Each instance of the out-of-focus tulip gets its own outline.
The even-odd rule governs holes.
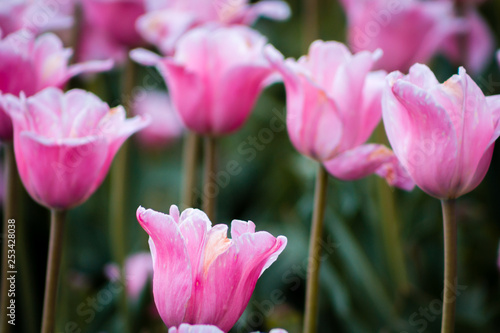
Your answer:
[[[135,25],[136,19],[146,12],[144,0],[82,0],[83,14],[83,29],[81,29],[81,34],[77,57],[80,60],[90,60],[111,58],[119,63],[123,63],[126,59],[129,48],[137,47],[143,44],[143,40],[136,30]]]
[[[172,104],[168,94],[160,91],[151,91],[135,96],[132,109],[134,114],[144,116],[148,115],[152,120],[151,124],[136,135],[141,144],[147,147],[159,148],[170,144],[182,135],[184,127],[179,117]]]
[[[94,192],[104,179],[114,156],[122,144],[129,136],[147,125],[147,121],[139,117],[125,120],[125,110],[120,106],[112,109],[93,94],[77,89],[64,93],[59,89],[50,87],[27,99],[21,94],[21,99],[9,94],[2,99],[3,108],[10,114],[14,127],[14,149],[19,175],[26,189],[35,201],[51,209],[68,209],[83,203]]]
[[[0,29],[4,36],[22,29],[26,29],[35,34],[54,30],[67,29],[73,24],[73,20],[72,16],[74,8],[74,0],[57,1],[45,0],[2,0],[0,3]]]
[[[227,238],[227,225],[223,224],[213,226],[203,211],[192,209],[185,210],[180,216],[177,206],[172,206],[168,215],[138,207],[137,218],[141,225],[150,236],[150,246],[154,267],[153,290],[156,307],[167,327],[177,327],[183,323],[215,325],[226,332],[233,326],[245,309],[259,277],[277,258],[286,246],[287,240],[284,236],[274,237],[265,231],[255,232],[255,223],[235,220],[231,223],[232,240]]]
[[[273,19],[282,20],[288,18],[290,14],[289,6],[283,1],[260,1],[254,4],[249,4],[249,0],[162,0],[150,0],[148,3],[149,12],[137,20],[137,29],[144,39],[158,47],[164,54],[168,54],[172,52],[177,41],[182,35],[190,29],[210,22],[225,25],[251,25],[259,16],[263,16]]]
[[[460,68],[459,73],[440,85],[430,69],[425,65],[415,64],[406,76],[399,72],[393,72],[388,76],[383,98],[383,117],[387,135],[396,155],[415,182],[421,189],[430,195],[442,199],[454,199],[472,191],[483,179],[489,167],[494,147],[494,142],[500,135],[500,95],[485,97],[481,90],[466,73],[465,69]]]
[[[446,56],[454,63],[464,65],[471,73],[479,73],[489,61],[493,52],[494,46],[494,37],[489,27],[485,21],[474,8],[468,8],[463,19],[461,30],[447,38],[443,45],[443,50]],[[461,49],[463,46],[465,50],[465,55]],[[462,42],[466,45],[461,46]]]
[[[125,266],[125,280],[127,295],[131,297],[135,301],[139,299],[141,293],[146,286],[148,281],[152,280],[153,272],[153,267],[151,255],[147,252],[141,252],[130,256],[126,259]],[[105,273],[108,278],[113,281],[119,281],[121,275],[119,266],[113,263],[105,266]]]
[[[453,3],[449,2],[412,0],[403,1],[381,0],[342,0],[341,2],[346,12],[348,20],[348,39],[350,48],[355,51],[366,50],[373,51],[379,48],[385,52],[375,67],[389,71],[398,70],[406,72],[410,66],[417,62],[426,62],[439,50],[446,38],[461,28],[461,22],[454,17]]]
[[[352,55],[344,44],[336,42],[315,41],[310,47],[309,54],[296,61],[292,59],[284,60],[282,55],[270,45],[264,52],[273,65],[282,75],[287,93],[287,126],[290,139],[297,150],[304,155],[324,163],[328,171],[338,178],[346,180],[358,179],[375,172],[387,179],[390,184],[407,189],[414,188],[411,179],[407,177],[390,150],[380,145],[363,145],[370,136],[381,119],[381,97],[385,75],[384,71],[370,72],[374,63],[381,56],[380,52],[371,53],[366,50]]]
[[[0,40],[0,100],[3,94],[19,95],[22,91],[26,96],[30,96],[47,87],[53,86],[61,88],[70,78],[83,72],[94,72],[108,70],[113,66],[112,61],[98,61],[69,65],[69,59],[72,54],[72,50],[63,48],[62,43],[58,37],[51,33],[47,33],[35,38],[33,34],[26,30],[22,30],[11,34]],[[0,140],[12,140],[12,124],[0,106]]]
[[[146,65],[152,65],[156,64],[167,83],[173,103],[186,127],[194,132],[204,135],[224,135],[238,130],[248,117],[261,91],[269,81],[272,71],[262,52],[266,39],[254,30],[243,26],[237,27],[200,27],[189,32],[179,40],[174,57],[161,58],[148,50],[139,49],[132,51],[131,55],[134,60]]]

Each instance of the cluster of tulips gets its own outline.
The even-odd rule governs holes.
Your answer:
[[[456,274],[456,199],[478,187],[489,168],[496,139],[500,136],[500,96],[486,96],[465,70],[478,73],[493,55],[492,35],[475,7],[480,1],[440,1],[342,0],[348,19],[348,46],[336,41],[313,41],[306,55],[297,60],[287,59],[258,32],[249,27],[260,16],[282,20],[291,14],[286,2],[263,0],[252,4],[243,0],[85,0],[75,1],[28,0],[0,3],[0,137],[5,146],[7,185],[3,224],[15,215],[9,195],[16,169],[28,194],[37,202],[51,210],[51,226],[42,327],[42,333],[54,333],[65,212],[84,203],[103,182],[121,145],[137,131],[144,145],[162,145],[185,133],[186,144],[182,212],[173,204],[167,214],[139,207],[136,218],[148,235],[152,260],[154,301],[160,317],[171,332],[228,332],[245,310],[259,277],[278,257],[287,245],[287,238],[258,230],[252,221],[232,220],[230,240],[226,224],[214,224],[216,196],[208,192],[214,182],[218,138],[237,132],[247,120],[261,92],[270,85],[283,80],[286,91],[287,116],[286,121],[289,139],[298,152],[317,162],[318,168],[311,234],[304,323],[304,332],[311,333],[317,330],[319,256],[328,175],[348,182],[376,173],[390,185],[410,192],[416,186],[442,202],[445,240],[445,282],[442,333],[454,332]],[[110,70],[113,66],[125,68],[131,60],[145,66],[155,66],[166,82],[169,94],[152,90],[129,104],[136,116],[130,119],[122,106],[111,108],[90,91],[74,89],[65,92],[63,88],[73,75]],[[442,85],[425,63],[437,52],[443,52],[451,61],[464,66]],[[205,176],[202,194],[203,211],[195,208],[195,176],[200,137],[204,140]],[[367,143],[382,119],[391,149],[382,143]],[[116,159],[112,182],[123,182],[123,159]],[[138,267],[147,272],[150,262],[147,255]],[[6,309],[7,295],[2,287],[2,313]],[[2,315],[2,332],[7,332],[6,316]],[[70,59],[74,51],[63,44],[74,45],[76,64]],[[144,46],[155,46],[159,53],[151,51]],[[8,249],[4,246],[4,265]]]

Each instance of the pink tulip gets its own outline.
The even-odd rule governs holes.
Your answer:
[[[30,96],[47,87],[62,87],[70,78],[83,72],[94,72],[108,70],[113,66],[112,61],[98,61],[69,65],[69,60],[72,54],[71,49],[65,49],[58,37],[50,33],[43,34],[35,39],[34,35],[26,30],[21,30],[0,40],[0,100],[2,95],[7,93],[17,95],[23,92],[26,96]],[[12,126],[9,119],[0,106],[0,140],[12,140]]]
[[[463,63],[470,72],[475,73],[480,73],[490,59],[494,48],[494,37],[487,23],[474,8],[469,8],[466,13],[463,19],[463,24],[460,31],[448,37],[443,46],[444,53],[454,63],[459,65]],[[465,54],[460,50],[465,38]]]
[[[233,220],[231,226],[232,239],[227,238],[227,226],[223,224],[213,226],[204,212],[194,209],[185,210],[180,216],[177,206],[171,206],[169,215],[138,207],[137,218],[141,225],[150,236],[150,247],[154,265],[153,292],[156,305],[161,317],[168,327],[178,326],[182,323],[215,325],[226,332],[233,326],[245,309],[259,277],[277,258],[286,246],[287,240],[284,236],[274,237],[265,231],[255,232],[255,223]]]
[[[409,74],[405,76],[399,72],[393,72],[388,76],[383,98],[383,116],[387,135],[396,155],[417,185],[430,195],[442,199],[454,199],[472,191],[483,179],[489,167],[494,147],[494,142],[500,135],[500,95],[485,97],[481,90],[467,74],[463,68],[443,84],[439,84],[435,76],[426,65],[417,64],[411,67]]]
[[[125,110],[120,106],[112,109],[93,94],[77,89],[64,93],[59,89],[50,87],[26,99],[22,94],[20,99],[12,95],[5,95],[2,101],[3,107],[11,116],[14,127],[14,149],[18,170],[24,186],[35,201],[51,209],[68,209],[85,202],[104,180],[114,156],[122,144],[129,136],[147,125],[147,121],[138,117],[125,120]]]
[[[132,51],[131,56],[138,62],[148,65],[156,64],[167,83],[173,103],[180,115],[186,127],[199,134],[206,135],[222,135],[231,133],[240,128],[248,117],[260,93],[267,83],[272,71],[262,53],[263,47],[266,42],[265,38],[250,28],[241,26],[226,28],[203,27],[192,30],[179,40],[174,57],[161,58],[153,53],[141,49]]]
[[[4,36],[22,29],[26,29],[35,34],[53,30],[68,29],[73,23],[74,0],[55,1],[53,0],[0,0],[0,29]]]
[[[150,12],[142,16],[137,22],[137,29],[144,39],[158,47],[165,54],[170,54],[179,38],[190,29],[208,23],[215,23],[223,25],[234,25],[238,24],[249,25],[253,24],[259,16],[264,16],[272,19],[283,20],[289,17],[290,13],[289,6],[283,1],[260,1],[254,4],[249,4],[249,0],[149,0],[149,7]]]
[[[348,36],[349,46],[355,51],[366,50],[373,51],[379,48],[383,50],[384,56],[377,62],[376,67],[389,71],[398,70],[405,71],[416,62],[427,62],[440,48],[445,39],[453,33],[460,29],[461,22],[454,17],[453,3],[447,2],[411,0],[404,1],[382,0],[342,0],[341,2],[346,12],[348,21]]]
[[[284,60],[282,55],[270,45],[266,49],[266,55],[273,65],[282,75],[287,93],[287,127],[291,142],[300,153],[323,163],[329,172],[340,179],[349,180],[358,179],[374,172],[385,177],[391,184],[410,190],[414,185],[399,164],[390,150],[380,145],[363,145],[371,135],[381,118],[381,95],[384,84],[385,71],[369,72],[380,56],[380,52],[371,53],[366,50],[352,55],[344,44],[336,42],[315,41],[311,46],[308,55],[296,61],[292,59]]]
[[[88,60],[112,58],[119,63],[123,63],[127,57],[127,53],[130,48],[137,47],[143,44],[143,40],[136,30],[135,25],[136,19],[146,12],[145,4],[145,0],[82,0],[83,14],[83,26],[81,33],[78,57],[79,60]]]
[[[132,109],[134,114],[144,116],[148,115],[152,120],[151,124],[146,128],[137,134],[137,138],[141,144],[147,147],[159,148],[170,144],[182,135],[184,127],[177,113],[173,107],[170,98],[168,94],[160,91],[153,91],[135,96]]]
[[[152,280],[153,270],[153,266],[150,253],[145,252],[141,252],[130,256],[126,259],[125,266],[125,279],[127,294],[129,296],[136,301],[139,299],[141,293],[144,289],[149,281]],[[106,276],[113,281],[120,281],[120,267],[115,263],[106,265],[105,270]]]

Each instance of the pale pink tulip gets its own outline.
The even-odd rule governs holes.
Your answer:
[[[459,68],[459,73],[440,85],[430,69],[425,65],[417,64],[411,67],[409,74],[405,76],[399,72],[393,72],[388,76],[383,98],[383,117],[387,135],[396,155],[415,182],[421,189],[430,195],[442,199],[451,199],[459,197],[473,190],[483,179],[490,165],[495,141],[500,135],[500,95],[485,97],[481,90],[467,74],[463,68]]]
[[[147,121],[138,117],[125,120],[125,110],[120,106],[112,109],[93,94],[77,89],[64,93],[59,89],[50,87],[26,99],[22,93],[20,99],[8,93],[2,100],[3,108],[8,112],[12,119],[14,127],[14,149],[19,175],[26,189],[35,201],[51,209],[68,209],[83,203],[101,184],[107,173],[114,156],[122,144],[129,136],[147,125]]]
[[[117,63],[122,63],[126,60],[128,51],[131,48],[140,46],[144,44],[143,40],[136,30],[135,23],[138,17],[146,13],[145,0],[82,0],[83,14],[83,27],[81,30],[80,43],[77,58],[80,60],[91,60],[113,58]]]
[[[174,327],[169,328],[168,333],[225,333],[217,327],[212,325],[197,325],[181,324],[178,328]]]
[[[465,66],[467,70],[473,73],[480,73],[491,58],[494,48],[494,37],[488,25],[478,12],[473,8],[469,8],[465,14],[461,30],[447,38],[443,45],[443,50],[445,54],[450,60],[456,64]],[[462,43],[465,43],[465,54],[461,51]]]
[[[54,1],[56,0],[2,0],[0,3],[0,29],[4,36],[22,29],[26,29],[35,34],[37,34],[48,31],[66,29],[72,26],[73,22],[74,0]]]
[[[376,173],[386,178],[390,184],[407,189],[413,188],[413,183],[400,166],[390,150],[380,145],[363,146],[381,119],[381,95],[386,74],[384,71],[370,72],[374,63],[380,56],[380,52],[371,53],[366,50],[352,55],[344,44],[336,42],[315,41],[311,46],[308,55],[296,61],[292,59],[284,60],[282,56],[274,47],[268,46],[265,53],[273,65],[282,75],[287,93],[287,127],[291,142],[299,152],[324,164],[328,171],[338,178],[346,180],[359,179],[372,173]]]
[[[214,325],[226,332],[233,326],[245,309],[259,277],[277,258],[286,246],[287,240],[284,236],[274,237],[265,231],[255,232],[255,223],[235,220],[231,223],[232,240],[227,238],[227,225],[221,224],[213,226],[204,212],[194,209],[185,210],[180,216],[177,206],[172,206],[168,215],[138,207],[137,218],[141,225],[150,236],[149,242],[154,265],[153,292],[156,305],[161,317],[168,327],[178,327],[181,323]]]
[[[125,264],[125,283],[128,296],[136,302],[149,281],[152,281],[153,269],[152,259],[150,253],[146,252],[141,252],[132,255],[127,258]],[[105,272],[107,277],[112,281],[119,281],[121,275],[119,266],[113,263],[105,266]]]
[[[342,0],[341,2],[347,14],[348,26],[347,36],[350,48],[355,51],[366,50],[373,51],[380,48],[384,53],[381,59],[377,62],[376,67],[387,71],[400,70],[404,72],[416,62],[426,62],[439,50],[446,38],[460,29],[461,22],[455,18],[453,4],[449,2],[410,0],[404,1],[382,0]]]
[[[150,91],[136,95],[133,102],[132,110],[134,114],[144,116],[148,115],[152,121],[150,125],[137,134],[137,138],[141,144],[146,147],[159,148],[170,144],[182,135],[184,127],[179,117],[172,104],[168,94],[160,91]]]
[[[72,50],[63,48],[63,44],[58,37],[51,33],[44,34],[36,38],[32,33],[26,30],[22,30],[11,34],[0,40],[0,96],[7,93],[17,95],[23,92],[26,96],[30,96],[45,88],[50,86],[62,88],[65,83],[72,77],[84,72],[95,72],[109,70],[113,65],[112,61],[98,61],[69,65],[69,60],[72,54]],[[12,124],[0,106],[0,140],[12,140]]]
[[[156,64],[167,83],[173,103],[186,127],[194,132],[204,135],[224,135],[238,130],[248,117],[260,93],[269,81],[272,71],[262,52],[266,39],[254,30],[243,26],[226,28],[222,27],[202,27],[192,30],[179,40],[174,57],[163,58],[143,49],[134,50],[131,54],[132,58],[143,64],[150,65]]]
[[[148,8],[150,12],[142,16],[137,22],[137,29],[144,39],[158,47],[165,54],[170,54],[179,38],[190,29],[208,23],[215,23],[223,25],[250,25],[256,21],[259,16],[264,16],[272,19],[283,20],[289,17],[290,13],[289,6],[283,1],[260,1],[254,4],[249,4],[249,0],[150,0]]]

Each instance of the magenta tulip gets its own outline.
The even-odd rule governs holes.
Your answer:
[[[72,54],[71,49],[65,49],[58,37],[50,33],[43,34],[35,39],[34,35],[26,30],[21,30],[6,37],[0,41],[0,95],[8,93],[18,96],[22,91],[26,96],[30,96],[47,87],[62,87],[70,78],[83,72],[94,72],[108,70],[114,65],[111,61],[98,61],[69,65],[69,59]],[[12,124],[0,106],[0,140],[12,140]]]
[[[384,53],[381,59],[377,62],[376,67],[389,71],[398,70],[405,72],[416,62],[427,62],[432,56],[438,52],[446,38],[460,29],[461,21],[457,20],[454,15],[453,3],[449,2],[411,0],[405,1],[380,0],[342,0],[341,2],[346,12],[348,21],[348,36],[349,46],[355,51],[366,50],[373,51],[380,48]]]
[[[204,212],[194,209],[185,210],[180,216],[177,206],[172,206],[168,215],[138,207],[137,218],[141,225],[150,236],[150,247],[154,265],[153,292],[156,305],[161,317],[168,327],[178,327],[181,323],[214,325],[226,332],[233,326],[245,309],[259,277],[277,258],[286,246],[287,240],[284,236],[274,237],[266,232],[255,232],[255,223],[233,220],[231,226],[232,239],[227,238],[227,225],[221,224],[213,226]]]
[[[311,46],[308,55],[296,61],[292,59],[284,60],[282,55],[271,46],[267,47],[265,53],[273,65],[282,75],[287,93],[287,127],[291,142],[300,153],[323,163],[329,172],[340,179],[348,180],[359,179],[372,173],[376,173],[386,178],[390,184],[410,190],[414,186],[411,180],[405,173],[390,150],[380,145],[364,145],[381,119],[381,96],[386,73],[384,71],[370,72],[374,63],[381,56],[380,52],[371,53],[366,50],[352,55],[344,44],[336,42],[315,41]]]
[[[35,201],[51,209],[68,209],[85,202],[104,180],[114,156],[122,144],[129,136],[147,125],[147,121],[138,117],[125,120],[125,110],[120,106],[112,109],[93,94],[77,89],[64,93],[59,89],[50,87],[26,99],[22,94],[20,99],[12,95],[5,95],[2,101],[3,107],[11,116],[14,127],[14,148],[17,165],[20,177],[26,189]]]
[[[150,125],[137,134],[137,138],[144,147],[159,148],[166,146],[170,144],[182,135],[184,127],[179,117],[172,104],[168,94],[160,91],[151,91],[135,96],[133,103],[132,110],[135,115],[145,116],[149,116],[152,120]]]
[[[150,253],[146,252],[141,252],[132,255],[127,258],[125,262],[125,283],[127,294],[133,300],[137,301],[148,282],[152,280],[153,268],[152,259]],[[105,275],[112,281],[119,282],[121,274],[119,266],[116,263],[105,265]]]
[[[56,1],[50,0],[2,0],[0,3],[0,29],[4,36],[22,29],[26,29],[35,34],[56,30],[66,29],[72,26],[73,20],[74,0]]]
[[[127,58],[128,49],[144,44],[143,40],[136,30],[135,25],[136,19],[146,12],[145,4],[145,0],[82,0],[83,14],[83,28],[81,31],[80,41],[77,58],[81,61],[110,58],[122,64]]]
[[[216,136],[228,134],[239,129],[248,117],[260,93],[269,81],[272,71],[262,52],[264,46],[266,42],[265,38],[255,31],[243,26],[226,28],[203,27],[192,30],[180,39],[173,57],[161,58],[153,53],[141,49],[132,51],[131,55],[136,61],[148,65],[156,64],[159,70],[166,80],[174,105],[187,128],[199,134]]]
[[[461,30],[450,36],[446,40],[443,45],[443,50],[446,56],[453,62],[458,65],[464,65],[469,72],[476,73],[480,73],[490,60],[494,49],[494,37],[488,25],[478,12],[473,8],[468,8],[463,19],[463,24]],[[462,49],[465,48],[465,55]]]
[[[254,4],[249,4],[249,0],[167,0],[149,0],[149,7],[150,12],[142,16],[137,22],[137,29],[144,39],[156,46],[165,54],[170,54],[179,38],[190,29],[208,23],[215,23],[223,25],[251,25],[260,16],[281,20],[288,18],[290,14],[289,6],[283,1],[260,1]]]
[[[500,135],[500,95],[485,97],[480,89],[463,68],[443,84],[439,83],[427,65],[415,64],[406,76],[399,72],[393,72],[388,76],[383,98],[383,117],[387,135],[396,155],[415,182],[421,189],[430,195],[442,199],[455,199],[473,190],[483,179],[490,165],[495,141]]]

